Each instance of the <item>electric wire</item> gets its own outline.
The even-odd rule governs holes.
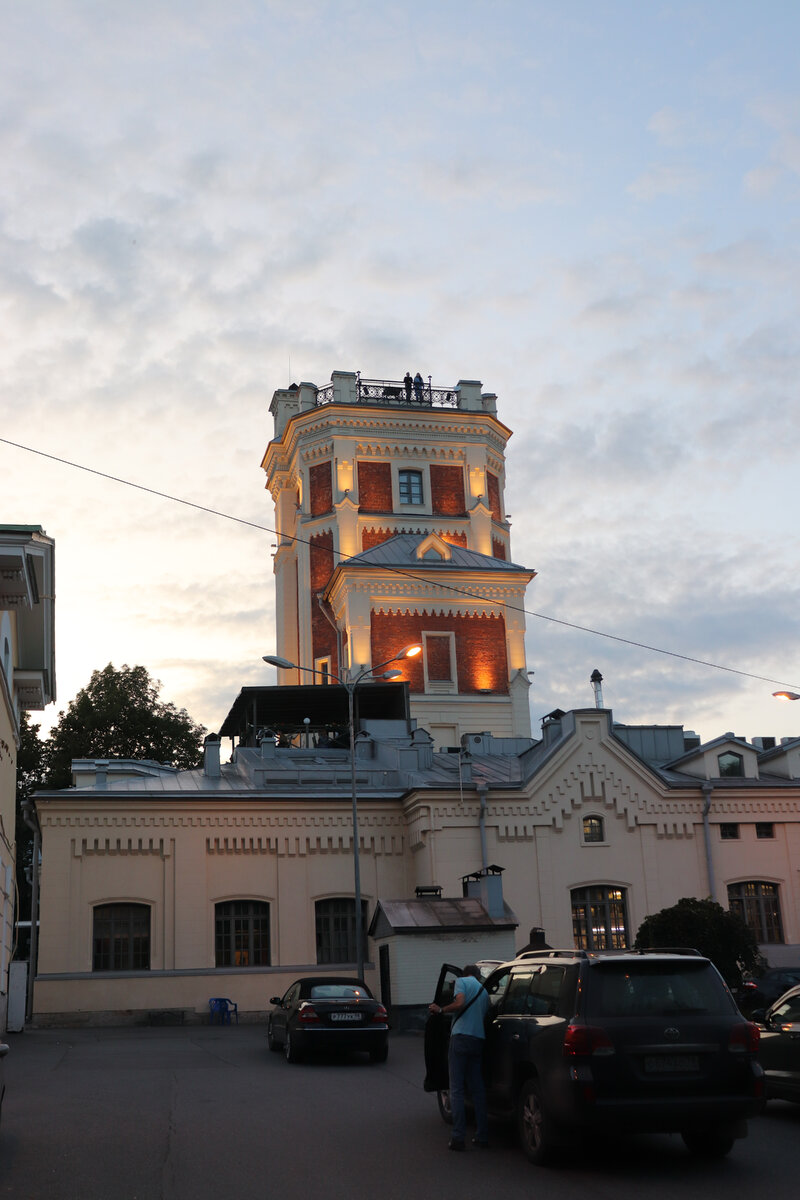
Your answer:
[[[481,597],[482,602],[576,631],[656,654],[761,682],[776,684],[782,687],[800,690],[800,685],[750,672],[586,626],[504,601]],[[48,460],[207,514],[276,536],[281,536],[273,527],[228,513],[124,478],[0,436],[1,443]],[[287,544],[293,542],[308,546],[311,550],[328,553],[339,561],[336,565],[346,564],[351,559],[330,548],[317,546],[310,540],[293,535],[286,538]],[[429,583],[430,579],[398,566],[381,564],[381,570],[418,582]],[[436,581],[437,589],[475,600],[475,594],[466,589]]]

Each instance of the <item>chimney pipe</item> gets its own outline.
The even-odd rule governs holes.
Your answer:
[[[203,767],[205,775],[210,778],[219,778],[221,773],[220,762],[221,739],[219,735],[215,733],[209,733],[204,740],[204,763]]]
[[[594,690],[596,708],[600,709],[604,708],[601,683],[602,684],[603,677],[597,668],[595,669],[590,677],[590,681]]]

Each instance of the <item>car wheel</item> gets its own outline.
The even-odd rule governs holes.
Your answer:
[[[439,1090],[437,1093],[437,1098],[440,1114],[446,1124],[452,1125],[453,1117],[450,1094],[449,1090]]]
[[[522,1084],[517,1105],[517,1127],[522,1148],[528,1160],[538,1165],[544,1165],[551,1161],[556,1143],[552,1120],[543,1105],[540,1086],[536,1079],[528,1079]]]
[[[369,1052],[370,1061],[373,1063],[385,1063],[388,1058],[388,1045],[384,1045]]]
[[[272,1022],[270,1018],[268,1025],[267,1038],[269,1051],[276,1052],[280,1050],[280,1043],[275,1038],[273,1032]]]
[[[286,1061],[290,1063],[297,1063],[301,1061],[301,1054],[289,1031],[287,1029],[285,1042],[283,1048]]]
[[[724,1125],[683,1130],[681,1135],[688,1150],[695,1155],[707,1158],[721,1158],[726,1156],[732,1149],[735,1139],[729,1127]]]

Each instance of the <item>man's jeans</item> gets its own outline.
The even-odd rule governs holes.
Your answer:
[[[477,1124],[477,1136],[480,1141],[488,1141],[488,1125],[485,1092],[482,1074],[482,1059],[484,1039],[464,1034],[453,1034],[450,1039],[449,1050],[449,1069],[450,1095],[453,1117],[452,1140],[464,1142],[465,1138],[465,1083],[473,1103]]]

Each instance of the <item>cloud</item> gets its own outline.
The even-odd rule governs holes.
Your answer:
[[[692,166],[658,164],[652,166],[629,184],[626,190],[638,202],[650,202],[662,196],[681,197],[694,195],[703,189],[707,182],[705,174]]]

